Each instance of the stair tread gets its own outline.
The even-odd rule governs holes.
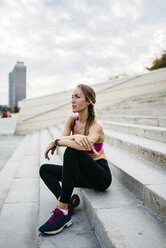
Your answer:
[[[10,248],[15,247],[20,247],[24,246],[26,248],[30,247],[35,248],[37,247],[37,239],[36,228],[38,224],[38,172],[39,160],[37,159],[39,155],[39,134],[40,133],[36,132],[28,135],[27,134],[26,143],[24,141],[24,147],[23,151],[22,158],[19,159],[18,166],[14,174],[14,177],[10,186],[10,188],[0,213],[0,247],[6,247]],[[22,155],[16,153],[16,158]],[[15,154],[12,156],[15,157]]]
[[[164,127],[156,127],[145,125],[133,124],[125,122],[118,122],[114,121],[102,120],[101,123],[105,123],[115,125],[128,127],[135,128],[145,129],[153,131],[159,131],[166,132],[166,128]]]
[[[149,162],[139,158],[138,157],[133,155],[128,152],[124,151],[119,148],[114,147],[109,145],[110,144],[104,144],[104,149],[109,163],[113,163],[114,165],[125,173],[130,176],[135,180],[142,184],[145,188],[150,190],[150,191],[155,193],[159,198],[164,200],[165,202],[166,200],[166,171],[160,168],[154,166]]]
[[[81,189],[84,198],[86,198],[85,207],[89,217],[91,220],[97,234],[101,241],[103,240],[104,247],[133,247],[134,242],[138,243],[137,247],[164,247],[166,239],[165,234],[166,227],[153,213],[148,210],[140,200],[135,197],[113,177],[113,182],[107,191],[98,193],[92,189]],[[109,162],[113,162],[127,173],[129,173],[137,180],[138,180],[151,190],[156,191],[159,197],[165,198],[166,171],[157,167],[153,167],[151,163],[143,160],[134,155],[105,143],[104,144],[104,149]],[[58,135],[59,131],[56,127],[51,127],[50,129],[53,135]],[[62,123],[57,126],[62,129]],[[115,223],[115,224],[113,229],[111,223]],[[130,232],[126,226],[126,222],[129,228]],[[150,174],[150,178],[146,176]],[[116,222],[116,218],[118,218],[117,224]],[[125,218],[125,223],[122,222]],[[151,235],[154,236],[150,239]],[[117,238],[118,232],[119,236]]]
[[[133,243],[135,248],[140,247],[146,248],[149,247],[166,247],[166,237],[165,233],[166,229],[166,226],[152,214],[131,194],[119,183],[114,179],[112,184],[106,192],[100,192],[99,194],[95,191],[91,189],[82,189],[82,193],[84,198],[85,206],[91,209],[86,208],[87,213],[92,223],[99,238],[106,248],[111,246],[119,248],[124,247],[129,247],[133,248]]]
[[[133,135],[125,134],[120,132],[114,131],[109,130],[105,128],[104,130],[106,134],[112,137],[131,143],[135,145],[138,145],[145,148],[162,154],[166,154],[166,143],[152,140],[140,137],[135,136]]]
[[[79,207],[75,210],[75,214],[71,217],[74,223],[68,230],[64,230],[61,234],[55,236],[51,236],[47,239],[42,235],[39,236],[38,243],[38,247],[50,247],[50,242],[52,247],[61,247],[63,241],[63,247],[80,247],[80,245],[86,248],[99,248],[101,247],[96,237],[87,217],[84,210],[82,202]],[[53,211],[57,205],[57,201],[55,197],[52,193],[46,186],[44,182],[40,178],[40,193],[39,216],[39,226],[46,222],[50,216],[51,211]],[[53,139],[52,135],[48,127],[48,129],[41,130],[41,154],[43,154],[45,147],[49,141]],[[58,155],[52,156],[50,154],[50,160],[49,162],[43,158],[43,156],[40,157],[40,164],[45,163],[62,164],[61,156],[56,156]],[[79,194],[79,189],[74,189],[73,193]],[[59,132],[58,130],[54,130],[55,131]]]
[[[127,118],[135,118],[150,119],[166,119],[166,117],[154,116],[149,116],[135,115],[118,115],[117,113],[117,115],[106,113],[111,117],[120,117],[124,118],[122,117]]]
[[[138,180],[142,181],[146,184],[166,184],[166,172],[165,170],[158,167],[155,167],[152,163],[142,159],[135,155],[116,147],[110,145],[106,143],[104,145],[104,150],[106,154],[108,160],[115,164],[120,168],[123,170],[127,171],[133,175]],[[147,175],[151,175],[148,178]]]

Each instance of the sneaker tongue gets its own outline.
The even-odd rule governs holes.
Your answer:
[[[55,222],[58,216],[62,215],[62,213],[60,209],[57,208],[53,211],[52,212],[53,214],[52,215],[48,221],[46,221],[52,224]]]

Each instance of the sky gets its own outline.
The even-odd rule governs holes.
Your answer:
[[[131,76],[147,72],[145,68],[151,64],[154,58],[161,55],[162,51],[166,49],[166,0],[56,0],[0,0],[0,104],[8,104],[8,73],[12,71],[17,61],[23,61],[27,68],[27,98],[32,98],[74,88],[77,84],[81,83],[92,84],[106,81],[110,78],[124,73]]]

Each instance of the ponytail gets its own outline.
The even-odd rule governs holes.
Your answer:
[[[86,99],[86,101],[88,101],[90,103],[88,107],[88,111],[89,113],[88,118],[86,123],[84,135],[88,135],[89,134],[89,130],[91,126],[97,119],[97,118],[94,106],[96,102],[96,94],[94,90],[90,86],[82,84],[81,84],[76,87],[80,87]]]

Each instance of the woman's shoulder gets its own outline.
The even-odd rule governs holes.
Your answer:
[[[103,130],[103,126],[101,122],[98,120],[97,120],[92,124],[91,128],[95,128],[99,130]]]
[[[71,123],[69,124],[74,124],[74,122],[78,115],[71,115],[67,118],[66,122]]]

